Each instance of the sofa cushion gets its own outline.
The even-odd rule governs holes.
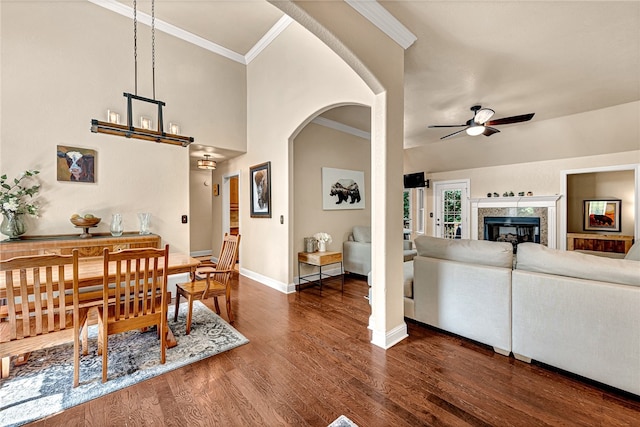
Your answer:
[[[427,236],[420,236],[415,239],[416,248],[419,256],[469,263],[479,265],[483,265],[507,268],[511,269],[513,260],[513,247],[510,243],[504,242],[497,242],[481,240],[453,239],[446,239]]]
[[[528,243],[520,243],[518,247],[516,269],[583,279],[622,284],[640,286],[640,261],[621,259],[615,259],[590,255],[573,251],[564,251],[556,249],[552,249],[540,244]]]
[[[640,243],[636,242],[637,243],[634,243],[625,256],[624,259],[629,260],[640,261]]]
[[[370,243],[371,241],[371,227],[369,226],[354,226],[353,228],[353,232],[352,232],[355,242]]]

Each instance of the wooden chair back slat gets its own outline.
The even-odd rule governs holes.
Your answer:
[[[68,324],[73,312],[73,306],[68,303],[67,297],[71,296],[74,283],[78,280],[77,268],[78,254],[76,250],[70,255],[41,255],[17,257],[0,261],[0,272],[4,272],[6,288],[6,319],[0,325],[0,353],[2,358],[23,353],[27,349],[34,350],[60,344],[57,340],[44,340],[42,336],[67,329]],[[65,284],[65,269],[73,269],[72,280]]]
[[[137,249],[129,249],[111,253],[108,248],[104,250],[104,269],[102,310],[100,316],[103,359],[103,382],[107,381],[107,369],[108,335],[156,325],[160,336],[161,363],[165,363],[165,353],[167,329],[166,317],[167,303],[167,279],[169,246],[167,244],[164,249],[145,248]],[[114,279],[109,279],[109,266],[115,266]]]

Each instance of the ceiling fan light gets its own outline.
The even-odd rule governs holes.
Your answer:
[[[215,170],[217,165],[216,161],[209,159],[210,155],[206,154],[204,155],[205,159],[199,159],[197,162],[197,168],[202,169]]]
[[[471,136],[477,136],[481,134],[485,131],[485,127],[483,126],[471,126],[466,129],[466,133]]]

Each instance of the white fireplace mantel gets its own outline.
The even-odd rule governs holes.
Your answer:
[[[538,207],[547,208],[548,234],[547,239],[549,248],[556,248],[557,242],[557,212],[556,214],[557,202],[562,195],[555,195],[551,196],[527,196],[505,197],[494,197],[469,199],[471,204],[471,238],[478,241],[478,208],[519,208]]]

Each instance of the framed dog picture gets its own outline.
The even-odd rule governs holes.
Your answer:
[[[614,199],[612,200],[584,200],[584,231],[606,231],[621,232],[621,200]]]
[[[364,171],[357,171],[322,167],[322,194],[323,210],[365,209],[365,190]]]
[[[258,218],[271,218],[271,193],[270,188],[271,184],[270,169],[270,162],[267,162],[250,167],[250,185],[251,189],[250,206],[251,204],[250,216]]]

